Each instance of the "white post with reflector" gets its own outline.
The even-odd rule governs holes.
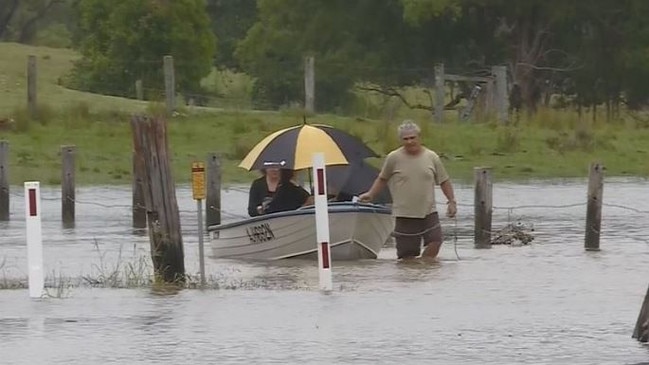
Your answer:
[[[316,236],[318,251],[319,279],[320,289],[326,291],[332,291],[332,279],[331,260],[330,245],[329,222],[326,175],[324,153],[314,153],[313,158],[313,168],[314,194],[315,213],[316,225]]]
[[[41,217],[40,182],[24,182],[25,193],[26,231],[27,247],[29,284],[29,295],[33,298],[38,298],[42,297],[44,288],[42,236]]]

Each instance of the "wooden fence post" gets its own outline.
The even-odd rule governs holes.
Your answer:
[[[168,283],[177,283],[185,281],[184,251],[181,231],[180,218],[173,178],[170,167],[167,132],[167,125],[166,120],[147,116],[132,116],[131,123],[136,164],[142,170],[142,181],[151,249],[150,249],[154,271],[156,278]]]
[[[585,238],[585,249],[588,251],[599,251],[601,225],[601,216],[603,192],[603,187],[604,183],[603,179],[604,167],[599,163],[591,163],[589,170],[589,179],[588,186],[586,227]]]
[[[434,114],[434,118],[435,122],[439,123],[443,123],[445,100],[445,85],[444,64],[439,64],[434,67],[435,77],[435,97]]]
[[[8,162],[9,160],[9,142],[4,140],[0,140],[0,221],[10,221],[10,215],[9,210],[10,204],[9,176],[8,178],[9,170]]]
[[[36,56],[32,55],[29,55],[27,65],[27,97],[28,111],[31,118],[36,118],[38,114],[37,103],[37,67]]]
[[[142,168],[137,165],[137,161],[135,151],[133,151],[132,162],[133,167],[132,176],[132,227],[141,229],[146,228],[146,211],[144,197],[142,175]]]
[[[487,167],[476,167],[474,170],[475,190],[474,201],[475,225],[474,236],[474,244],[475,248],[491,248],[492,213],[492,191],[491,168]]]
[[[221,165],[220,156],[215,153],[210,153],[208,156],[206,166],[207,183],[206,204],[206,227],[221,224]]]
[[[315,113],[315,77],[314,56],[309,56],[305,58],[304,67],[305,98],[305,109],[307,113]]]
[[[175,77],[174,64],[173,57],[169,55],[163,57],[164,73],[165,86],[166,106],[168,115],[171,116],[175,109]]]
[[[644,299],[636,324],[632,337],[636,339],[641,342],[645,343],[649,341],[649,287]]]
[[[494,80],[490,80],[486,82],[484,97],[484,112],[488,119],[493,116],[495,96],[494,98]]]
[[[143,84],[141,79],[137,79],[135,83],[135,88],[136,96],[137,100],[144,100]]]
[[[503,123],[507,123],[509,118],[508,111],[508,95],[507,74],[507,70],[506,66],[492,66],[492,72],[495,77],[495,86],[496,90],[495,95],[495,100],[496,110],[499,122]]]
[[[61,146],[62,166],[62,219],[64,227],[71,228],[75,226],[75,160],[76,148],[73,144],[69,146]]]

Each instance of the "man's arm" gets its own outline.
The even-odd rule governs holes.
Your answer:
[[[365,193],[364,193],[359,196],[359,200],[363,202],[367,202],[372,201],[375,196],[386,187],[388,181],[384,179],[379,176],[375,180],[373,184],[369,190]]]
[[[373,200],[375,196],[385,188],[394,171],[396,162],[394,153],[390,153],[386,158],[380,171],[377,177],[368,191],[358,196],[361,202],[369,202]]]
[[[447,179],[441,183],[440,187],[442,191],[448,200],[447,205],[447,216],[450,218],[454,218],[457,212],[457,204],[455,199],[454,190],[450,179]]]
[[[440,184],[440,187],[442,191],[446,197],[449,203],[451,202],[455,203],[456,202],[454,192],[454,190],[451,182],[450,179],[446,180]]]

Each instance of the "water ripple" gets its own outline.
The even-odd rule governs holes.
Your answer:
[[[2,364],[163,364],[175,363],[218,364],[325,364],[338,363],[371,364],[437,363],[444,364],[634,364],[649,360],[649,349],[630,338],[647,286],[646,278],[649,265],[649,227],[640,202],[649,200],[645,181],[607,181],[604,197],[607,201],[636,210],[604,205],[600,252],[584,252],[585,210],[586,182],[580,180],[560,183],[494,184],[494,205],[498,207],[524,207],[493,211],[494,230],[515,222],[534,226],[534,242],[522,247],[496,246],[488,250],[473,249],[472,186],[457,186],[457,195],[461,205],[457,224],[443,219],[445,238],[438,264],[406,265],[395,262],[395,247],[387,247],[377,260],[351,263],[334,263],[335,292],[327,296],[317,292],[318,272],[313,262],[248,263],[207,258],[207,274],[222,289],[165,291],[157,288],[107,289],[80,286],[62,287],[61,298],[30,300],[25,289],[0,290],[0,336]],[[145,233],[130,228],[130,187],[99,187],[79,189],[76,228],[63,230],[60,221],[60,192],[55,189],[43,189],[43,223],[45,268],[51,284],[60,284],[84,276],[98,276],[128,265],[147,264],[149,244]],[[26,278],[22,192],[13,192],[10,222],[0,222],[0,283]],[[195,274],[198,270],[195,205],[187,185],[177,191],[183,229],[187,270]],[[245,213],[246,195],[236,188],[224,192],[225,220]],[[562,208],[546,207],[578,204]]]

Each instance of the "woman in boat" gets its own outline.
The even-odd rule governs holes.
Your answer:
[[[261,169],[263,176],[253,181],[250,188],[249,193],[248,214],[252,217],[263,214],[266,206],[268,204],[275,194],[280,181],[280,168],[269,168],[267,169]]]
[[[302,206],[307,205],[312,201],[312,198],[306,190],[293,181],[294,170],[282,169],[280,173],[280,182],[277,188],[275,195],[265,208],[264,213],[271,213],[292,210],[294,210]]]

